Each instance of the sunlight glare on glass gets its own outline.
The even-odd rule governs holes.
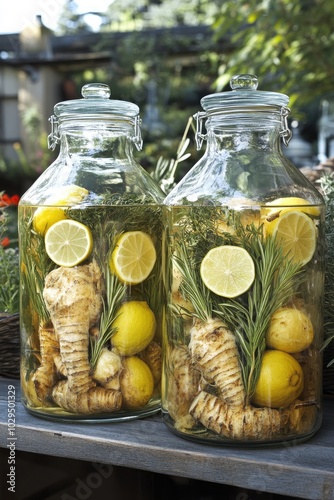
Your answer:
[[[67,0],[29,0],[29,3],[25,0],[13,0],[10,2],[0,2],[0,34],[13,33],[19,33],[26,28],[31,28],[36,25],[36,16],[40,14],[43,24],[53,31],[57,28],[58,21],[65,4]],[[77,14],[87,14],[85,21],[91,26],[93,30],[98,30],[101,22],[98,15],[94,15],[94,13],[104,12],[112,4],[114,0],[76,0],[76,10]]]

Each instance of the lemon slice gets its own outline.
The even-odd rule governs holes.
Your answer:
[[[278,220],[272,235],[276,235],[277,240],[282,246],[284,255],[292,259],[292,261],[301,265],[307,264],[312,258],[314,254],[316,246],[316,228],[314,223],[310,217],[304,213],[299,211],[290,211],[281,215]]]
[[[246,250],[241,247],[225,245],[211,249],[206,255],[202,261],[200,268],[201,277],[206,287],[218,295],[229,298],[237,297],[249,289],[253,282],[255,277],[255,266],[252,258]]]
[[[156,251],[152,239],[147,233],[140,231],[131,231],[123,233],[117,242],[114,250],[112,253],[110,261],[110,269],[123,283],[130,284],[138,284],[142,282],[148,277],[152,270],[156,261]]]
[[[91,253],[93,245],[93,241],[90,229],[82,223],[73,220],[67,219],[54,223],[48,230],[45,236],[45,245],[46,251],[51,260],[60,266],[68,267],[72,267],[77,265],[86,259]]]
[[[44,236],[49,228],[58,221],[67,219],[64,208],[59,208],[62,206],[72,206],[82,201],[86,197],[89,192],[88,190],[74,184],[62,187],[60,192],[48,198],[44,203],[46,206],[39,207],[35,212],[33,218],[33,229],[38,233]]]

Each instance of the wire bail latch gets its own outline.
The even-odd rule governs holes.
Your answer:
[[[51,123],[51,132],[48,136],[47,138],[48,142],[48,149],[53,150],[51,151],[55,150],[56,146],[56,145],[60,143],[60,137],[56,134],[58,134],[58,122],[57,117],[53,115],[49,118],[49,122]]]
[[[292,132],[289,127],[288,122],[288,117],[290,114],[290,108],[286,107],[282,107],[281,110],[281,116],[282,130],[280,131],[280,135],[282,138],[283,142],[285,146],[289,146],[288,145],[292,137]]]

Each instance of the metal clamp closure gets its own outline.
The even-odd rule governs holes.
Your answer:
[[[51,123],[51,132],[48,136],[47,138],[48,142],[48,148],[53,151],[56,147],[56,145],[60,143],[60,137],[56,134],[58,134],[58,122],[57,118],[53,115],[49,118],[49,122]]]
[[[219,116],[229,115],[231,112],[231,110],[213,109],[207,112],[198,112],[193,115],[196,121],[196,129],[195,138],[197,150],[201,149],[203,141],[207,139],[207,134],[203,134],[203,122],[210,117]],[[281,117],[281,129],[279,133],[282,138],[284,145],[287,146],[290,141],[292,137],[292,133],[289,127],[288,122],[288,117],[290,113],[290,109],[287,107],[282,107],[280,111]],[[260,112],[268,112],[268,106],[264,105],[262,106],[257,106],[256,109],[244,109],[240,107],[234,107],[233,112],[251,113],[255,111]]]
[[[282,138],[283,142],[286,147],[289,143],[292,137],[292,133],[290,129],[289,128],[288,121],[288,117],[290,113],[290,109],[286,107],[282,107],[281,110],[281,118],[282,130],[280,131],[280,135]]]
[[[56,116],[52,115],[49,119],[51,126],[51,133],[47,136],[48,144],[48,148],[53,151],[60,142],[60,138],[58,134],[58,128],[59,122]],[[141,132],[141,120],[139,114],[133,119],[130,120],[134,125],[134,136],[130,138],[131,140],[139,151],[142,149],[143,143]],[[120,118],[117,115],[116,118]]]
[[[141,119],[139,115],[137,115],[134,120],[134,136],[132,139],[138,151],[141,151],[143,144],[143,142],[141,134]]]
[[[200,150],[202,146],[203,142],[207,138],[207,134],[203,134],[202,132],[203,126],[203,122],[207,117],[208,116],[206,112],[197,112],[197,113],[193,115],[196,121],[196,131],[195,136],[196,146],[197,150]]]

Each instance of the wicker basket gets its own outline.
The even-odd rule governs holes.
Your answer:
[[[20,338],[19,317],[19,313],[11,314],[0,313],[0,374],[6,377],[19,378],[20,372]]]

